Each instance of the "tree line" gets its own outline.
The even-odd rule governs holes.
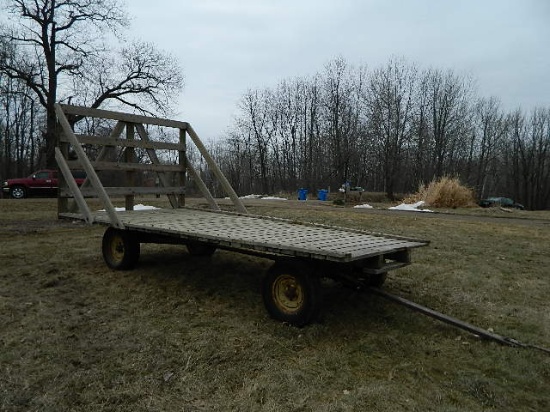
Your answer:
[[[293,192],[302,187],[314,192],[320,188],[335,190],[346,182],[370,191],[384,192],[390,200],[402,193],[414,192],[419,185],[442,176],[458,177],[473,189],[479,198],[494,195],[510,196],[530,209],[550,208],[550,108],[534,108],[528,112],[518,110],[506,112],[495,97],[479,97],[473,79],[449,70],[423,69],[402,59],[393,58],[380,67],[352,66],[341,57],[328,62],[322,71],[310,77],[285,79],[274,87],[247,90],[239,101],[237,118],[226,135],[210,144],[211,150],[239,194]],[[55,146],[55,115],[53,104],[58,101],[93,107],[116,108],[166,116],[183,83],[181,71],[174,59],[144,42],[129,42],[119,35],[129,22],[117,0],[0,0],[4,5],[0,17],[11,17],[10,23],[0,25],[0,179],[27,174],[39,167],[56,167],[53,150]],[[80,124],[81,130],[107,126]],[[189,157],[199,163],[200,158],[189,152]],[[203,165],[203,172],[208,178],[208,169]],[[221,194],[213,181],[212,188]],[[76,124],[82,119],[71,119]]]
[[[419,185],[444,176],[458,177],[481,198],[488,196],[509,196],[531,209],[544,209],[550,207],[550,108],[535,108],[528,113],[520,110],[505,112],[495,97],[478,97],[473,79],[450,70],[422,69],[401,59],[392,58],[385,65],[369,70],[366,66],[354,67],[341,57],[328,62],[323,71],[311,77],[283,80],[274,87],[248,90],[241,98],[236,119],[226,136],[211,145],[218,162],[239,193],[260,193],[293,192],[302,187],[314,192],[322,188],[336,189],[346,182],[369,191],[384,192],[390,200],[402,193],[415,192]]]

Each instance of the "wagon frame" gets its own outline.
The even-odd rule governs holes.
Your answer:
[[[184,244],[192,255],[211,256],[218,248],[270,259],[275,262],[263,278],[262,294],[266,309],[273,318],[301,326],[313,321],[321,309],[320,292],[320,278],[329,277],[354,286],[381,286],[388,271],[411,264],[411,249],[428,245],[427,241],[395,236],[370,233],[366,231],[251,215],[189,123],[146,116],[76,106],[56,104],[56,112],[59,124],[58,143],[55,153],[60,172],[58,203],[58,217],[78,220],[107,226],[102,242],[102,253],[107,266],[115,270],[132,269],[138,262],[141,243]],[[222,211],[200,175],[187,159],[186,150],[188,138],[192,141],[232,202],[236,212]],[[73,132],[75,123],[85,117],[115,122],[108,136],[84,135]],[[135,195],[167,195],[172,209],[134,210]],[[208,203],[210,210],[185,207],[187,172]],[[178,142],[153,140],[150,131],[154,127],[176,129]],[[103,171],[121,174],[126,185],[107,187],[100,176]],[[156,173],[159,184],[154,186],[138,186],[138,173]],[[160,150],[177,153],[177,160],[170,165],[156,154]],[[71,173],[75,169],[85,170],[87,179],[79,188]],[[125,211],[116,211],[110,196],[125,196]],[[99,198],[105,211],[91,211],[87,198]],[[137,151],[141,151],[145,160],[138,161]]]

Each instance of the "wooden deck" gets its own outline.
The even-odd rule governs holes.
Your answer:
[[[127,229],[186,240],[206,242],[223,247],[253,250],[259,252],[341,262],[349,262],[423,246],[429,243],[424,241],[383,235],[371,234],[362,231],[295,222],[281,219],[186,208],[179,209],[161,209],[117,212],[117,216]],[[93,222],[107,225],[111,224],[108,214],[104,212],[93,212]],[[59,217],[78,219],[85,219],[82,215],[64,213]]]

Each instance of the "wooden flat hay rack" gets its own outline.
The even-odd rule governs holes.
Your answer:
[[[297,222],[274,218],[254,216],[249,213],[191,126],[185,122],[68,105],[57,105],[56,109],[60,130],[56,157],[62,177],[59,185],[58,214],[60,218],[76,219],[107,226],[102,243],[102,251],[105,262],[112,269],[130,269],[138,263],[141,243],[184,244],[192,255],[212,255],[218,248],[272,259],[274,263],[264,276],[262,293],[266,309],[273,318],[301,326],[313,321],[320,309],[320,278],[329,277],[355,286],[380,286],[384,281],[387,272],[410,264],[411,249],[428,245],[426,241],[368,233],[364,231]],[[193,142],[235,207],[236,212],[222,212],[200,175],[187,160],[186,147],[188,138]],[[168,195],[171,209],[134,210],[135,195]],[[187,172],[208,203],[211,210],[202,210],[185,207],[186,181]],[[103,136],[74,133],[73,125],[84,118],[110,123]],[[161,141],[153,138],[155,127],[175,131],[175,141]],[[88,179],[79,187],[72,175],[72,170],[85,170]],[[116,211],[110,196],[125,196],[125,211]],[[88,204],[88,198],[99,198],[105,211],[93,211]],[[153,175],[157,185],[143,184],[144,177]],[[124,185],[108,185],[114,173]],[[170,156],[159,156],[159,151],[170,152]]]

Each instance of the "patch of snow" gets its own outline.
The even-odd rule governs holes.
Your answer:
[[[403,203],[397,206],[391,207],[388,209],[390,210],[414,211],[417,212],[433,212],[432,210],[426,209],[420,209],[425,203],[424,201],[420,201],[413,204],[407,204]]]
[[[284,201],[288,200],[288,199],[280,197],[270,196],[266,196],[261,198],[263,200],[286,200]]]
[[[287,200],[289,199],[277,197],[264,195],[250,194],[248,195],[240,196],[239,199],[256,199],[275,200]],[[226,197],[223,199],[227,200],[230,200],[230,197]]]
[[[373,209],[373,206],[372,206],[368,204],[361,204],[363,205],[358,205],[354,206],[354,208],[358,208]]]
[[[149,210],[160,209],[158,208],[153,206],[140,204],[138,204],[134,206],[134,210]]]
[[[149,210],[158,209],[157,207],[140,204],[136,204],[138,205],[134,205],[134,209],[132,209],[136,211],[141,210]],[[126,211],[125,207],[115,207],[115,211]],[[100,210],[99,211],[103,212],[106,210],[104,209]]]
[[[247,195],[239,197],[241,199],[257,199],[262,197],[262,195],[252,194],[248,194],[250,195]]]

